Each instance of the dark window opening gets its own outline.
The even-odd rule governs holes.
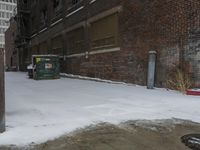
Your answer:
[[[41,15],[40,16],[40,20],[41,26],[42,26],[46,25],[47,19],[47,8],[43,8],[45,9],[42,9],[40,13]]]
[[[53,0],[53,7],[56,12],[60,10],[61,10],[62,6],[62,0]]]
[[[13,66],[13,57],[11,57],[11,61],[10,62],[11,66]]]
[[[79,2],[81,1],[79,0],[72,0],[72,5],[74,5],[78,3]]]
[[[38,0],[32,0],[31,3],[32,6],[36,5],[37,1]]]
[[[27,4],[27,0],[22,1],[25,3],[23,4]]]

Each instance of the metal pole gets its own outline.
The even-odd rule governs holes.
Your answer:
[[[147,88],[149,89],[153,89],[155,84],[155,75],[156,61],[156,51],[149,51],[149,58],[148,69],[148,73]]]
[[[5,92],[4,81],[5,83],[4,78],[4,53],[3,49],[0,49],[0,133],[1,133],[5,131]]]

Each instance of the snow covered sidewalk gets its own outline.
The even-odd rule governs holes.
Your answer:
[[[162,119],[177,118],[191,120],[196,122],[200,122],[200,97],[186,96],[174,91],[168,91],[164,89],[148,90],[144,87],[138,86],[133,86],[118,84],[103,83],[91,81],[63,78],[59,80],[55,80],[35,81],[27,78],[26,73],[14,73],[10,72],[6,74],[6,111],[7,131],[0,135],[0,145],[7,145],[14,144],[20,146],[26,145],[33,142],[38,143],[53,139],[62,135],[91,124],[102,122],[107,122],[117,124],[122,121],[144,119]]]

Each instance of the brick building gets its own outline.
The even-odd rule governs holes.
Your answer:
[[[18,70],[18,54],[17,50],[15,46],[15,42],[17,31],[17,23],[14,18],[13,16],[10,20],[10,25],[8,29],[6,30],[5,35],[5,48],[6,64],[6,68],[7,66],[9,70],[10,69]]]
[[[165,86],[168,78],[173,69],[182,66],[189,74],[195,86],[200,86],[200,0],[194,0],[108,0],[42,0],[44,1],[34,0],[30,1],[26,0],[20,0],[18,3],[18,25],[20,31],[18,37],[17,47],[19,47],[21,67],[29,63],[32,54],[59,54],[61,59],[62,72],[92,77],[128,82],[145,85],[147,76],[148,52],[151,50],[157,51],[156,74],[156,82],[157,86]]]

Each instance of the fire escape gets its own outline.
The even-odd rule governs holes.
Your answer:
[[[27,65],[27,62],[29,50],[30,32],[30,0],[17,0],[17,17],[16,15],[17,21],[17,30],[18,30],[16,39],[15,44],[18,49],[19,56],[19,65],[21,69],[19,70],[25,70],[25,66]]]
[[[17,19],[18,31],[17,44],[19,47],[23,46],[27,44],[29,40],[30,22],[29,24],[30,20],[29,21],[30,17],[30,9],[29,0],[18,0],[18,10]]]

